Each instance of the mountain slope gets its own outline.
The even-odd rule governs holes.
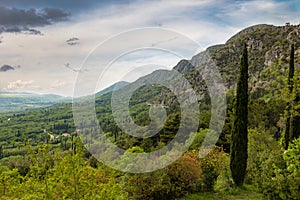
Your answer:
[[[113,91],[118,90],[129,84],[129,82],[121,81],[118,82],[102,90],[95,94],[97,95],[94,96],[99,96],[109,93]]]

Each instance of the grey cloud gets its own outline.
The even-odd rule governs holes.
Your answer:
[[[54,23],[68,20],[71,14],[63,10],[54,8],[45,8],[40,10],[34,9],[30,9],[26,10],[14,8],[8,8],[0,5],[0,32],[23,32],[31,34],[41,34],[38,30],[33,29],[33,27],[40,27],[53,24]]]
[[[74,37],[72,38],[71,38],[67,40],[66,41],[67,44],[71,46],[76,45],[80,44],[79,43],[79,38]]]
[[[28,34],[37,35],[41,35],[43,34],[39,31],[38,30],[25,27],[16,27],[18,26],[12,27],[7,27],[9,28],[1,27],[0,25],[0,34],[1,32],[14,33],[19,33]]]
[[[60,9],[54,8],[44,8],[43,11],[44,17],[46,20],[47,18],[50,23],[56,22],[63,21],[67,20],[70,15],[70,13],[68,12],[66,12]]]
[[[9,65],[2,65],[4,66],[0,67],[0,72],[5,72],[11,70],[15,70],[15,68]]]
[[[39,35],[43,35],[41,32],[35,29],[27,29],[29,30],[25,30],[22,32],[26,34]]]
[[[83,69],[74,68],[70,66],[70,63],[68,63],[64,64],[65,67],[74,72],[87,72],[88,70],[87,69],[81,70]]]

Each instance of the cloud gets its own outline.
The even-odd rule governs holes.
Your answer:
[[[70,70],[77,73],[80,72],[85,72],[89,71],[86,69],[74,68],[70,66],[70,63],[68,63],[64,64],[65,67]]]
[[[25,81],[21,80],[16,80],[18,81],[10,82],[9,82],[7,86],[7,90],[13,91],[22,90],[27,90],[38,89],[39,87],[35,85],[34,84],[34,80]]]
[[[43,35],[41,32],[35,29],[26,29],[28,30],[24,30],[21,32],[25,34],[38,35]]]
[[[64,21],[67,20],[70,15],[71,15],[70,12],[67,12],[60,9],[54,8],[44,8],[42,11],[42,15],[45,20],[46,21],[50,24],[56,22]]]
[[[15,70],[15,68],[9,65],[6,65],[6,64],[2,66],[1,65],[0,72],[5,72],[11,70]]]
[[[21,32],[25,31],[26,33],[33,34],[40,34],[40,32],[32,28],[35,27],[41,27],[62,21],[66,21],[70,17],[70,13],[60,9],[54,8],[44,8],[39,10],[32,8],[27,10],[23,9],[11,8],[0,6],[0,32]]]
[[[70,45],[71,46],[80,44],[79,43],[79,38],[73,37],[71,38],[67,40],[66,39],[66,44]]]
[[[294,11],[289,8],[293,6],[293,1],[284,1],[284,2],[272,0],[263,0],[265,1],[257,0],[251,1],[238,1],[234,4],[229,3],[223,7],[220,11],[216,16],[221,20],[225,21],[231,24],[238,24],[241,26],[247,26],[260,23],[270,23],[275,24],[282,25],[286,22],[293,22],[298,23],[297,21],[299,17],[299,11]]]
[[[65,81],[57,80],[55,81],[51,84],[51,89],[55,89],[63,87],[67,84]]]
[[[26,27],[21,27],[13,26],[15,27],[2,28],[0,25],[0,34],[1,32],[14,33],[20,33],[34,35],[44,35],[41,32],[35,29],[30,28]]]

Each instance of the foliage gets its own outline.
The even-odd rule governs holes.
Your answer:
[[[20,183],[22,180],[22,178],[18,172],[18,170],[16,169],[10,170],[6,167],[2,167],[1,165],[0,170],[0,183],[1,181],[0,188],[1,196],[10,195],[15,193],[16,189],[19,187]]]
[[[283,153],[278,142],[269,134],[263,131],[259,131],[255,129],[249,129],[248,157],[247,168],[246,182],[254,185],[258,188],[262,188],[262,185],[266,178],[265,175],[261,172],[265,170],[264,174],[272,171],[267,164],[271,164],[276,158],[278,162],[282,154]]]
[[[295,140],[289,145],[288,151],[287,149],[282,156],[282,154],[268,158],[262,164],[262,169],[261,178],[257,181],[259,184],[259,188],[262,193],[269,199],[280,199],[284,200],[293,199],[299,199],[300,192],[300,172],[299,167],[300,161],[299,157],[300,149],[300,139]]]
[[[31,146],[28,146],[28,160],[30,161],[29,170],[26,174],[21,174],[19,168],[14,168],[10,169],[6,167],[1,167],[0,170],[0,196],[4,198],[27,199],[126,199],[127,197],[126,193],[119,193],[121,187],[115,178],[114,171],[103,168],[100,166],[96,168],[89,166],[87,161],[83,158],[84,150],[79,141],[76,141],[76,152],[72,149],[62,152],[56,152],[50,151],[47,144],[39,146],[37,152],[31,150]]]
[[[224,153],[222,148],[218,147],[213,147],[206,156],[200,159],[200,167],[202,172],[201,175],[201,185],[202,191],[213,191],[216,182],[217,182],[218,178],[221,174],[222,173],[224,179],[222,181],[228,182],[228,180],[225,174],[224,173],[228,172],[229,161],[228,156],[226,153]]]
[[[199,166],[199,162],[198,158],[190,155],[183,155],[175,162],[166,168],[164,170],[170,179],[171,187],[171,193],[173,193],[175,197],[184,196],[184,195],[199,191],[201,188],[200,189],[201,174],[203,174],[203,170]]]
[[[159,170],[154,172],[143,174],[127,174],[124,176],[123,183],[124,190],[128,193],[130,199],[173,199],[184,196],[191,193],[195,192],[200,191],[200,176],[201,172],[199,166],[199,162],[197,158],[193,156],[189,155],[184,155],[175,162],[169,166],[164,169]]]
[[[200,128],[200,129],[195,135],[192,143],[189,148],[190,150],[197,149],[200,147],[201,147],[206,135],[207,135],[208,131],[208,129],[204,129]]]
[[[123,190],[128,193],[129,199],[163,199],[170,198],[169,195],[172,195],[170,190],[171,186],[169,177],[164,173],[161,171],[155,171],[157,172],[153,172],[144,174],[126,174],[123,178],[122,183],[123,187]]]

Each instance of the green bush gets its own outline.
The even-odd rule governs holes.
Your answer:
[[[124,192],[129,194],[128,195],[129,199],[137,200],[140,199],[163,199],[168,198],[170,194],[170,190],[171,186],[169,177],[164,172],[160,171],[156,171],[154,172],[143,174],[129,174],[124,175],[122,182]]]
[[[189,155],[184,155],[179,158],[176,162],[165,168],[154,172],[143,174],[126,174],[123,178],[123,188],[126,194],[127,192],[130,199],[173,199],[184,196],[191,193],[200,191],[201,187],[200,186],[200,170],[199,163],[198,159]]]
[[[276,157],[280,157],[283,153],[281,147],[276,140],[271,137],[271,135],[265,132],[254,129],[249,129],[248,132],[249,141],[248,144],[248,154],[247,173],[246,177],[245,182],[249,184],[253,184],[260,188],[263,181],[265,181],[261,173],[262,171],[267,169],[272,171],[273,170],[268,168],[271,167],[272,169],[272,164],[273,160],[281,161]]]
[[[16,190],[19,186],[19,185],[22,181],[23,177],[19,174],[17,169],[10,170],[6,167],[4,167],[0,166],[0,197],[4,197],[8,196],[15,197]]]
[[[274,153],[271,155],[261,163],[261,172],[257,174],[254,182],[260,191],[269,199],[292,200],[299,199],[300,193],[300,142],[300,138],[299,138],[291,143],[288,149],[283,154],[279,154],[275,155]]]
[[[16,169],[17,169],[20,175],[25,176],[26,176],[30,169],[30,164],[31,164],[28,158],[24,157],[25,158],[16,157],[18,158],[11,159],[9,160],[8,165],[8,166],[11,170]]]
[[[249,129],[248,157],[248,163],[247,170],[246,183],[252,184],[256,187],[258,191],[262,193],[267,197],[271,199],[277,199],[278,194],[274,187],[274,182],[273,178],[275,175],[274,171],[276,166],[280,166],[284,167],[283,157],[282,156],[283,152],[278,142],[273,139],[269,134],[262,131],[258,131],[254,129]]]
[[[218,147],[214,147],[205,157],[200,159],[201,177],[201,190],[204,191],[213,191],[214,189],[215,184],[222,171],[227,169],[225,168],[229,166],[228,154],[224,153],[224,152],[222,148]]]
[[[200,182],[201,175],[201,171],[198,158],[188,155],[183,155],[175,162],[171,165],[165,169],[166,173],[170,179],[171,187],[171,191],[174,195],[174,197],[178,197],[186,195],[192,193],[200,191],[201,187],[200,188],[201,180]]]
[[[299,199],[300,195],[300,138],[298,138],[293,141],[289,146],[288,150],[284,152],[283,157],[283,158],[285,162],[286,168],[281,169],[283,168],[277,167],[275,169],[275,175],[274,179],[276,190],[278,191],[280,200],[281,199],[285,199],[294,200]]]
[[[219,136],[215,131],[207,129],[205,129],[199,128],[201,129],[197,132],[196,132],[192,142],[189,148],[189,150],[198,149],[201,147],[205,139],[205,142],[207,144],[213,144],[218,140]]]

